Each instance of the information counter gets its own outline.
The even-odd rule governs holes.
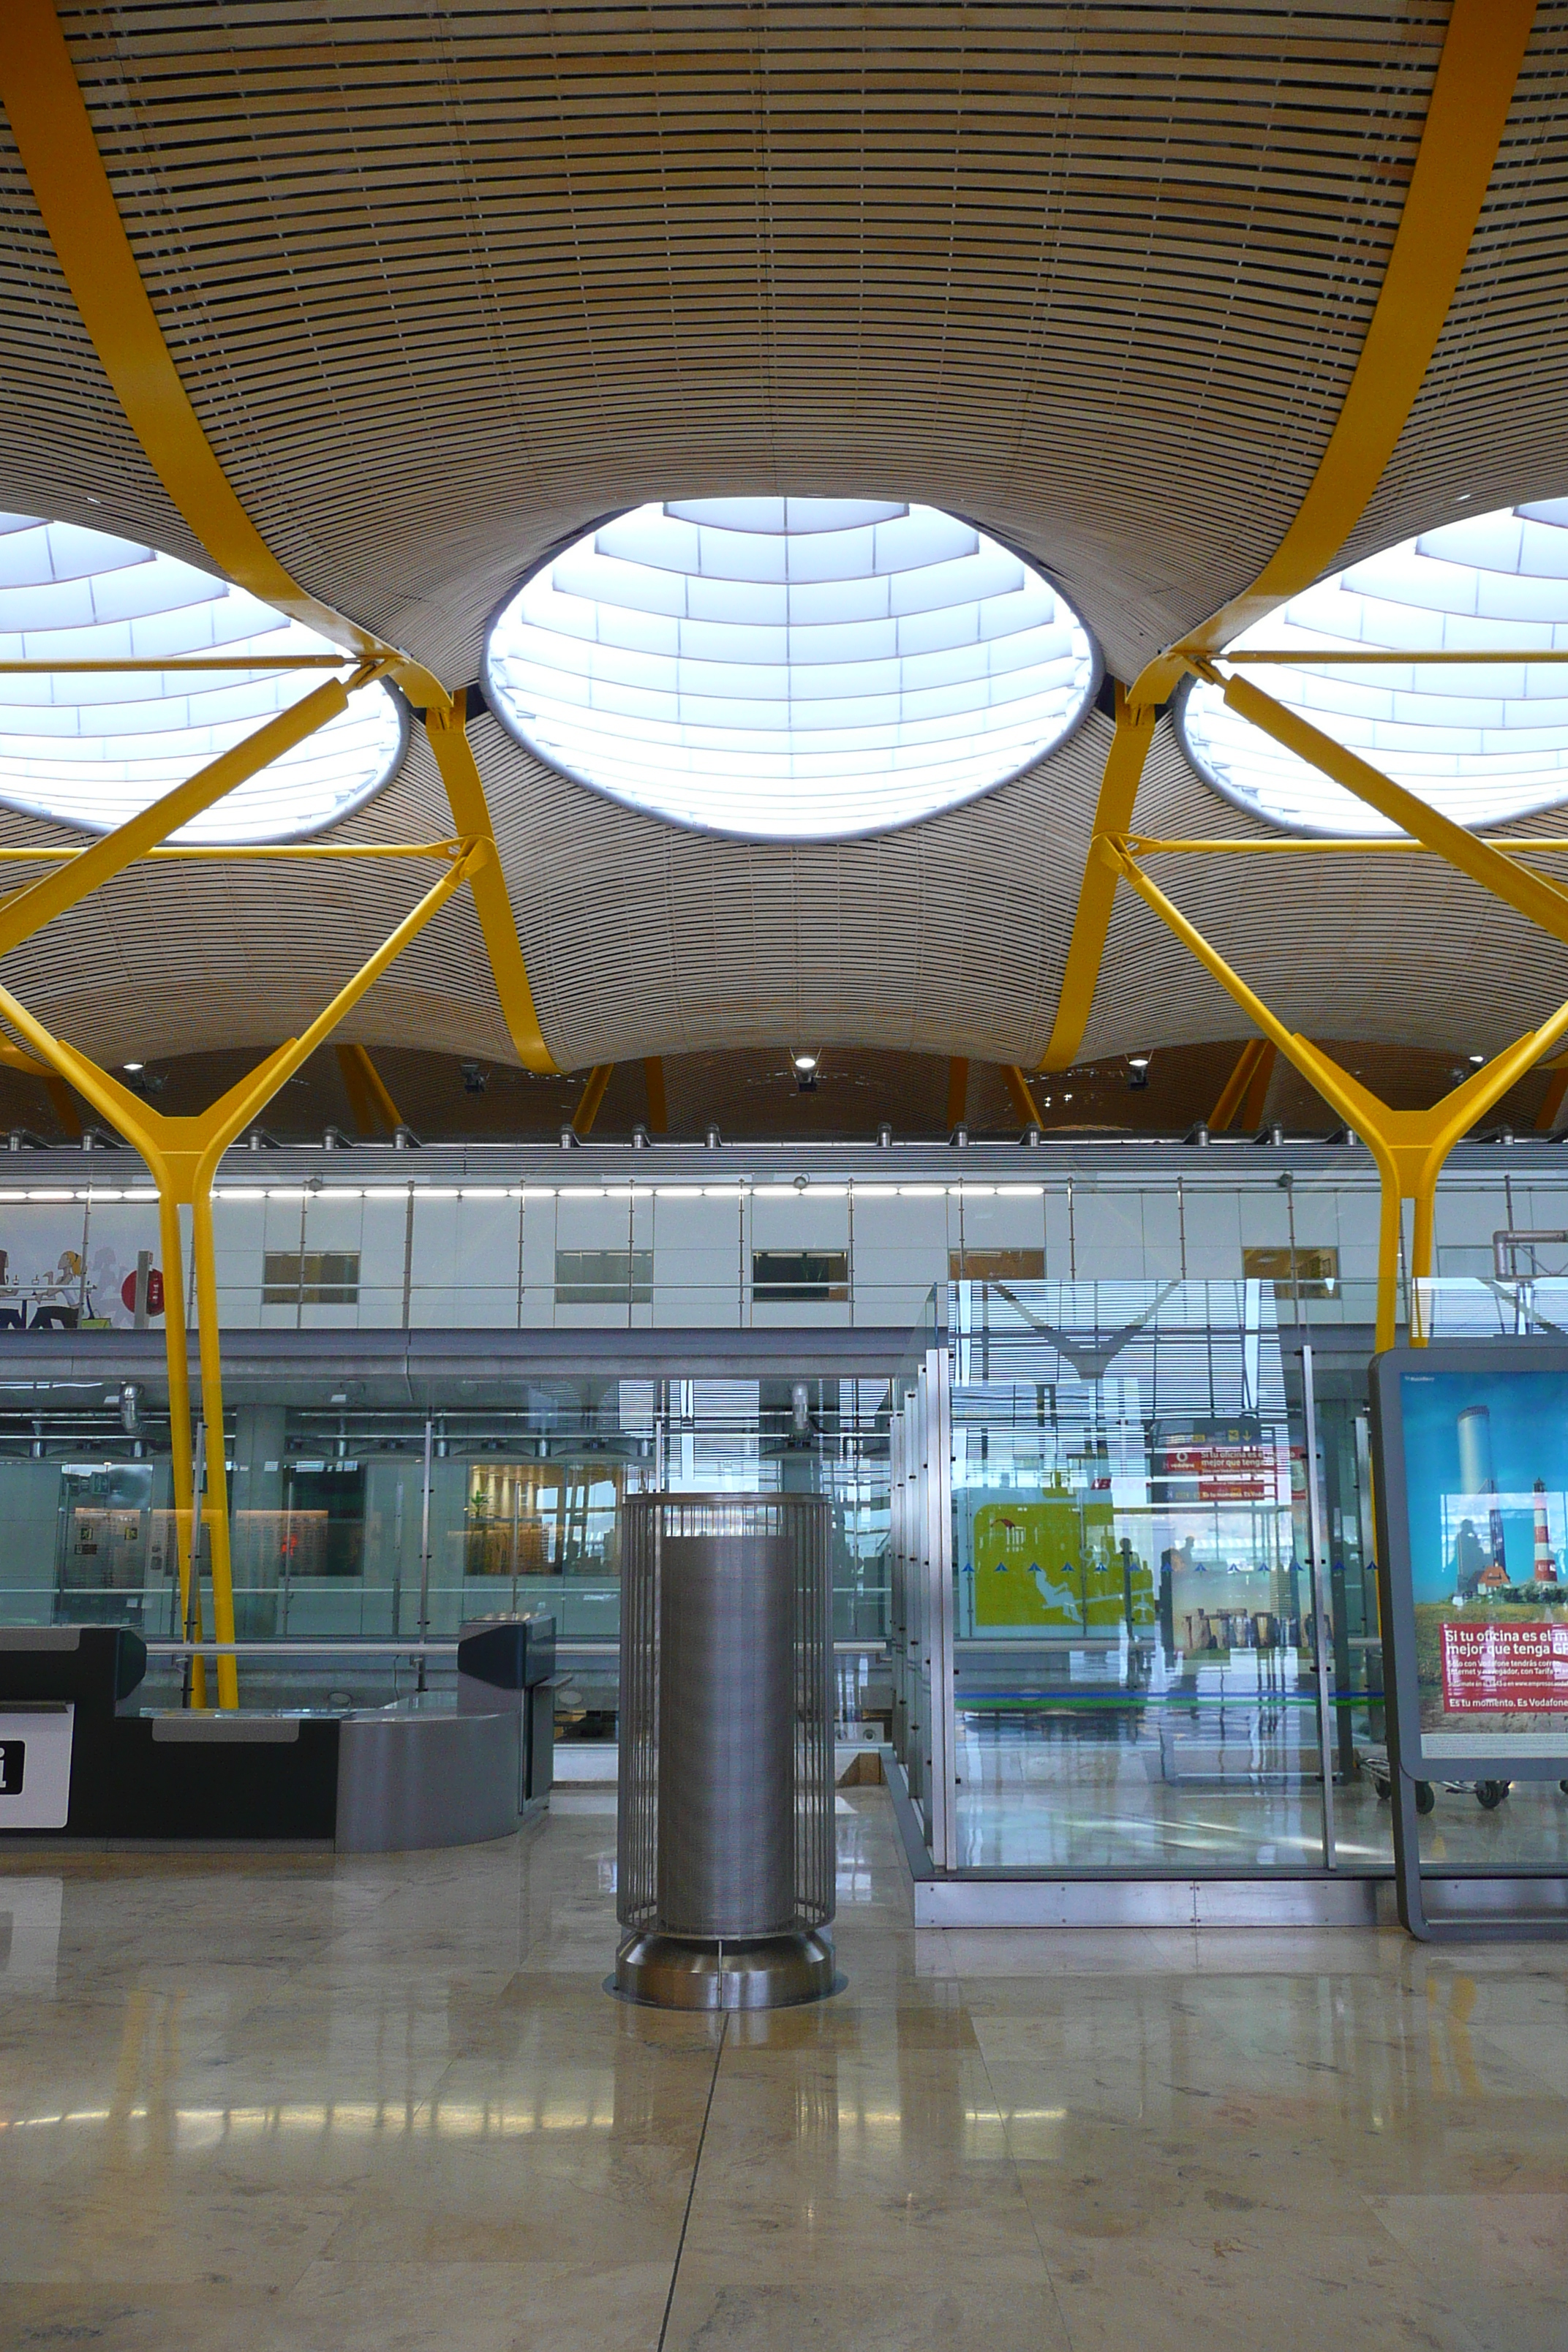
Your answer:
[[[331,1842],[342,1852],[387,1851],[470,1843],[507,1836],[548,1799],[552,1763],[553,1618],[538,1614],[466,1624],[459,1633],[457,1701],[422,1696],[379,1709],[241,1711],[144,1709],[135,1703],[148,1658],[142,1638],[124,1627],[0,1628],[0,1838]]]

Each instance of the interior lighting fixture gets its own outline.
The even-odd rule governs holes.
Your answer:
[[[757,840],[837,840],[897,827],[975,797],[1031,766],[1074,730],[1095,693],[1100,666],[1081,619],[1037,569],[972,525],[931,507],[892,500],[758,497],[650,502],[602,525],[541,565],[503,608],[491,631],[485,664],[485,697],[500,721],[543,761],[612,798],[691,827]]]
[[[142,1061],[128,1061],[121,1066],[127,1073],[133,1074],[141,1073],[145,1066]]]
[[[1150,1083],[1148,1075],[1152,1056],[1147,1054],[1137,1054],[1127,1056],[1130,1088],[1136,1090],[1146,1088]]]
[[[27,672],[0,675],[0,803],[92,833],[110,831],[316,688],[325,672],[220,671]],[[327,640],[229,583],[157,550],[73,524],[0,512],[0,659],[30,662],[295,655],[335,652]],[[311,835],[344,817],[386,783],[401,760],[405,730],[399,703],[384,686],[356,692],[346,710],[172,835],[175,845],[278,843]]]
[[[812,1053],[797,1053],[793,1056],[794,1066],[797,1072],[805,1075],[812,1073],[818,1067],[818,1056]]]
[[[1322,652],[1321,664],[1248,667],[1246,675],[1282,703],[1449,817],[1470,827],[1497,824],[1568,801],[1568,666],[1530,664],[1531,653],[1568,647],[1568,499],[1505,509],[1448,522],[1332,574],[1240,634],[1226,651],[1268,648]],[[1398,830],[1389,820],[1227,709],[1216,687],[1197,681],[1182,696],[1177,722],[1193,764],[1226,797],[1252,814],[1293,832],[1386,836]],[[1518,664],[1335,667],[1334,651],[1465,652],[1518,648]]]

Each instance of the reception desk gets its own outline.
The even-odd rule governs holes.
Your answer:
[[[539,1614],[467,1625],[459,1633],[458,1702],[420,1696],[381,1709],[249,1711],[155,1710],[136,1706],[148,1653],[130,1629],[97,1626],[0,1629],[0,1839],[59,1839],[331,1842],[342,1852],[374,1852],[471,1843],[508,1836],[549,1797],[552,1730],[553,1621]]]

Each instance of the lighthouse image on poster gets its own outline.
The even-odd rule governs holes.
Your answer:
[[[1431,1756],[1495,1753],[1548,1754],[1568,1745],[1568,1374],[1524,1370],[1504,1372],[1405,1374],[1402,1397],[1422,1741]]]

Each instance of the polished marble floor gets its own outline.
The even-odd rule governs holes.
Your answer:
[[[0,2344],[166,2352],[1562,2352],[1568,2344],[1568,1945],[1417,1949],[1394,1932],[915,1932],[909,1924],[886,1792],[867,1787],[840,1797],[840,1952],[848,1989],[819,2008],[718,2025],[623,2007],[600,1990],[613,1949],[614,1812],[609,1790],[564,1793],[538,1831],[487,1849],[385,1858],[147,1854],[0,1860]]]

